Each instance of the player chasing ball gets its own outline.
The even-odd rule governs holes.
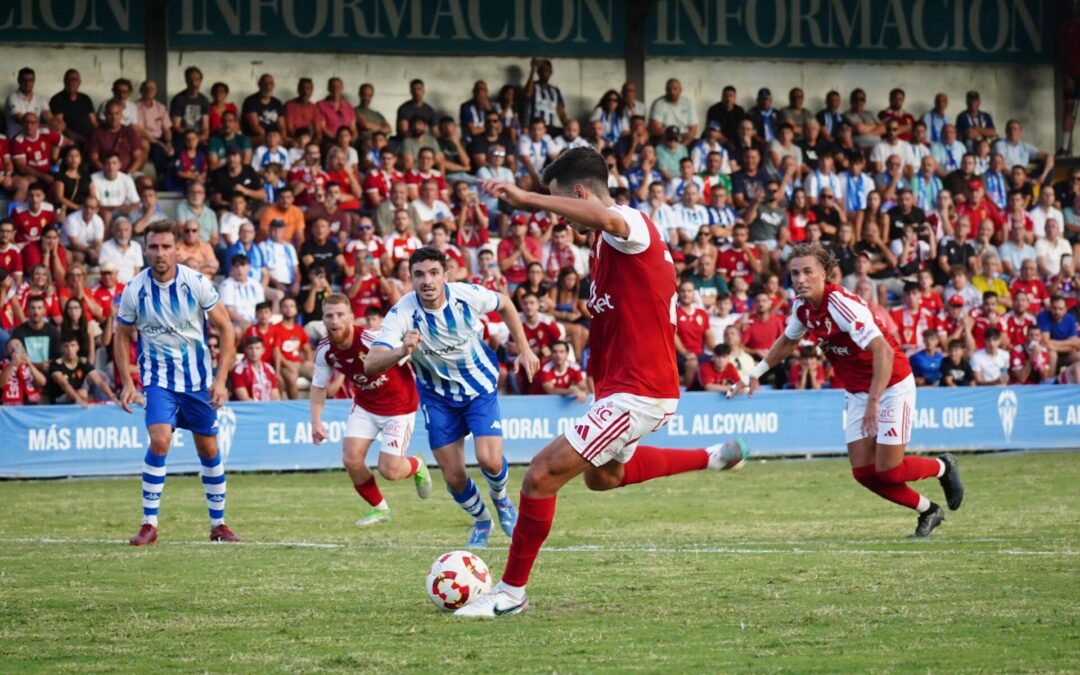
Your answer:
[[[503,455],[501,420],[497,396],[499,370],[495,356],[483,338],[482,315],[498,310],[516,342],[524,346],[514,365],[515,372],[522,369],[530,382],[537,371],[540,363],[529,347],[520,319],[509,297],[473,284],[449,283],[445,254],[432,248],[422,248],[410,255],[409,268],[414,291],[403,296],[388,313],[363,365],[368,378],[380,375],[410,356],[416,375],[430,445],[453,499],[475,520],[468,547],[486,548],[493,522],[474,481],[466,474],[464,440],[470,432],[474,436],[476,459],[489,486],[489,491],[504,534],[512,536],[518,516],[506,491],[508,467]]]
[[[369,511],[355,523],[361,527],[389,521],[390,510],[365,462],[367,452],[378,435],[382,434],[377,470],[387,481],[413,477],[419,497],[425,500],[431,493],[431,478],[425,463],[418,456],[406,456],[415,421],[418,399],[412,371],[402,361],[377,376],[369,378],[364,371],[364,363],[378,328],[378,314],[366,318],[368,329],[359,329],[354,322],[354,316],[348,296],[333,292],[323,302],[323,321],[329,334],[316,348],[314,375],[310,392],[310,405],[313,442],[320,444],[328,438],[322,419],[327,389],[334,369],[343,374],[352,388],[354,403],[349,413],[343,441],[343,463],[356,491],[370,506]]]
[[[201,478],[206,496],[211,528],[211,542],[241,542],[224,522],[226,487],[225,469],[217,447],[217,409],[228,400],[226,381],[236,356],[232,323],[213,285],[199,272],[177,263],[177,226],[171,221],[159,221],[147,227],[145,252],[150,265],[125,286],[119,305],[114,343],[114,359],[122,385],[119,401],[124,412],[132,413],[131,405],[138,397],[130,369],[129,357],[131,341],[139,337],[139,372],[145,395],[145,420],[151,444],[145,456],[142,478],[143,522],[137,534],[130,539],[131,546],[145,546],[157,542],[159,505],[166,477],[166,459],[176,427],[191,430],[201,465]],[[217,330],[221,345],[218,370],[214,375],[210,351],[204,344],[207,320]]]
[[[795,244],[788,267],[796,298],[784,332],[771,347],[765,358],[729,390],[728,398],[745,390],[750,395],[758,388],[758,379],[793,353],[806,335],[821,347],[845,388],[846,436],[848,454],[855,480],[883,498],[919,512],[914,537],[928,537],[945,518],[941,507],[907,486],[908,482],[938,477],[950,511],[960,508],[964,494],[955,457],[947,453],[938,458],[904,456],[910,437],[916,402],[916,387],[907,358],[892,336],[880,324],[862,300],[837,285],[825,283],[836,263],[832,255],[818,244]]]
[[[741,442],[730,442],[693,450],[674,450],[638,445],[641,438],[664,427],[674,413],[680,393],[675,354],[676,275],[673,260],[656,227],[638,210],[615,205],[608,193],[605,159],[589,147],[567,150],[544,170],[543,179],[552,196],[526,192],[507,182],[487,181],[483,190],[517,208],[551,212],[563,216],[576,226],[596,232],[591,252],[592,290],[588,304],[593,316],[590,328],[591,355],[587,369],[595,381],[596,399],[589,411],[575,422],[570,431],[551,442],[534,457],[524,477],[520,497],[520,512],[502,579],[496,587],[454,614],[469,617],[494,617],[520,613],[529,607],[525,591],[533,564],[552,527],[558,490],[575,476],[584,473],[587,487],[601,492],[671,475],[707,469],[731,469],[745,460],[746,452]]]

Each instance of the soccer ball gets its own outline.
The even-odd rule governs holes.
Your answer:
[[[426,590],[433,603],[441,610],[452,611],[459,609],[491,589],[491,575],[485,563],[477,556],[471,552],[458,550],[441,555],[432,565],[426,578]]]

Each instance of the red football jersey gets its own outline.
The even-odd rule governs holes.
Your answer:
[[[1017,293],[1022,291],[1029,295],[1032,301],[1032,307],[1041,307],[1045,301],[1049,298],[1049,293],[1045,284],[1042,280],[1037,278],[1026,281],[1018,278],[1013,283],[1010,289],[1011,295],[1015,297]]]
[[[554,387],[560,389],[566,389],[575,384],[583,383],[585,378],[583,372],[573,364],[568,362],[562,372],[557,371],[553,361],[548,361],[538,373],[537,382],[541,385],[545,383],[550,383]],[[543,393],[542,387],[540,393]]]
[[[92,290],[92,294],[104,311],[118,303],[125,284],[119,283],[112,289],[99,284]]]
[[[316,350],[313,386],[325,387],[329,381],[332,369],[343,373],[352,385],[355,403],[369,413],[386,416],[404,415],[417,411],[419,399],[412,370],[407,365],[400,363],[374,378],[369,378],[364,371],[364,362],[376,335],[372,332],[356,328],[353,332],[353,340],[349,347],[341,349],[328,338],[321,341]]]
[[[1036,319],[1031,313],[1026,313],[1018,316],[1013,311],[1005,315],[1003,326],[1003,331],[1008,337],[1011,345],[1023,345],[1027,340],[1027,331],[1028,327],[1036,324]]]
[[[48,172],[52,164],[51,150],[61,144],[61,135],[51,132],[39,132],[36,138],[30,139],[21,133],[15,137],[11,145],[11,154],[12,158],[24,157],[29,168],[44,172]]]
[[[539,355],[543,347],[551,348],[558,341],[564,339],[565,334],[561,326],[551,317],[547,315],[539,315],[535,323],[530,325],[525,318],[521,315],[522,327],[532,352]]]
[[[7,249],[0,252],[0,269],[6,270],[9,276],[23,271],[22,258],[19,248],[13,245]]]
[[[738,382],[741,378],[737,369],[733,363],[729,361],[722,370],[718,371],[714,365],[711,358],[700,364],[698,371],[698,377],[700,384],[704,387],[708,385],[729,385]]]
[[[923,293],[920,297],[920,306],[936,315],[943,310],[944,304],[941,295],[931,290],[931,291]]]
[[[10,145],[6,136],[0,134],[0,170],[2,170],[10,158]]]
[[[399,182],[405,182],[405,176],[400,172],[396,170],[389,172],[382,169],[373,169],[366,174],[363,181],[362,188],[364,192],[364,202],[366,207],[370,209],[376,208],[369,193],[375,192],[384,200],[389,199],[391,184]]]
[[[861,299],[837,285],[827,283],[821,303],[817,308],[800,299],[796,300],[785,330],[788,339],[799,340],[806,334],[817,343],[834,369],[838,380],[842,382],[846,390],[852,393],[868,392],[873,375],[873,357],[868,347],[873,338],[882,337],[894,351],[893,367],[888,386],[893,386],[912,374],[910,365],[902,349]]]
[[[973,323],[971,332],[977,350],[985,348],[985,332],[992,327],[1000,330],[1004,328],[1001,324],[1001,315],[995,312],[988,316],[981,306],[970,309],[969,316],[973,318]]]
[[[1015,384],[1040,384],[1041,380],[1041,372],[1050,367],[1050,356],[1048,351],[1044,350],[1034,357],[1031,371],[1026,380],[1021,382],[1014,371],[1023,368],[1033,358],[1025,345],[1021,343],[1010,350],[1010,381]]]
[[[727,247],[719,252],[717,259],[717,271],[723,275],[729,283],[736,277],[744,277],[749,283],[752,279],[752,269],[750,263],[750,254]]]
[[[360,286],[356,294],[350,298],[353,314],[358,318],[363,318],[368,307],[383,307],[384,301],[380,286],[380,278],[372,274],[360,281]],[[356,276],[346,277],[343,283],[343,288],[348,292],[356,281]]]
[[[361,251],[366,250],[374,260],[378,261],[387,253],[387,249],[383,241],[377,238],[372,238],[366,244],[360,239],[351,239],[347,241],[344,247],[344,253],[346,256],[355,255],[357,251]]]
[[[241,388],[246,389],[253,400],[258,401],[270,401],[272,390],[277,387],[277,379],[272,367],[264,362],[252,363],[245,359],[234,367],[230,375],[230,380],[233,390]]]
[[[12,217],[16,230],[16,242],[23,243],[39,240],[45,228],[55,225],[56,215],[53,207],[49,202],[44,202],[41,209],[36,213],[32,213],[28,205],[24,204],[18,207]]]
[[[704,340],[705,334],[709,327],[709,316],[704,310],[698,307],[693,307],[690,312],[685,311],[680,304],[676,309],[676,333],[683,347],[693,354],[703,354],[705,350]]]
[[[608,207],[619,214],[630,227],[629,237],[621,239],[606,233],[598,233],[590,252],[592,276],[592,285],[588,306],[593,316],[590,327],[591,354],[587,370],[596,383],[596,399],[620,393],[657,398],[678,399],[680,392],[674,345],[675,326],[676,286],[674,262],[655,225],[641,212],[627,206]]]
[[[909,350],[918,350],[925,347],[923,332],[937,327],[937,317],[925,307],[920,306],[917,310],[913,311],[905,307],[901,307],[891,312],[892,319],[898,326],[902,347]]]
[[[411,169],[404,174],[404,182],[408,185],[416,186],[419,189],[420,184],[427,180],[434,180],[438,185],[440,192],[449,189],[446,181],[441,172],[434,170],[425,175],[415,169]]]
[[[259,337],[263,344],[264,350],[262,361],[266,363],[273,363],[272,347],[271,336],[273,332],[273,325],[268,326],[265,333],[261,330],[258,324],[253,324],[244,331],[242,342],[246,342],[247,337],[254,336]]]
[[[280,349],[284,361],[301,362],[303,353],[303,346],[309,342],[308,335],[302,327],[296,324],[287,328],[283,323],[273,324],[269,338],[271,353],[274,347]]]
[[[393,263],[395,264],[402,260],[407,260],[417,250],[423,246],[422,242],[415,236],[407,235],[399,235],[395,233],[387,237],[385,244]]]

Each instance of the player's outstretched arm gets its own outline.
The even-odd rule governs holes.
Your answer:
[[[728,389],[727,399],[746,391],[749,397],[757,390],[759,379],[770,370],[793,354],[799,342],[782,334],[773,344],[763,359],[756,364],[748,373],[744,374],[741,380]]]
[[[411,355],[414,350],[419,346],[420,338],[419,332],[415,330],[408,330],[403,337],[401,345],[392,349],[384,345],[376,344],[371,347],[365,359],[365,374],[369,377],[376,376],[388,370],[392,367]]]
[[[610,233],[621,238],[626,238],[629,233],[629,226],[618,213],[609,209],[597,201],[539,194],[523,190],[509,182],[489,180],[483,183],[483,189],[490,195],[505,201],[515,207],[536,211],[544,210],[561,215],[577,225],[591,229]]]
[[[518,357],[514,362],[514,369],[515,373],[523,368],[530,383],[533,379],[540,366],[540,362],[529,346],[519,315],[510,298],[505,294],[499,292],[499,312],[505,321],[513,339],[514,344],[520,346]]]
[[[211,405],[216,408],[228,402],[228,395],[226,382],[235,362],[236,354],[236,342],[232,323],[223,304],[218,302],[207,313],[209,320],[218,333],[220,349],[218,370],[215,376],[211,391]]]
[[[310,416],[311,420],[312,438],[313,442],[317,445],[328,439],[322,421],[322,414],[325,406],[326,396],[326,388],[313,386],[309,389]]]

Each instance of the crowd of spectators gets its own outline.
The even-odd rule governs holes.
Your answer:
[[[310,78],[299,79],[296,97],[282,101],[271,73],[260,76],[254,92],[240,99],[219,81],[205,95],[201,69],[186,68],[186,87],[163,105],[154,82],[115,81],[109,101],[91,102],[73,68],[50,100],[37,93],[34,70],[23,68],[5,107],[6,136],[0,136],[0,189],[9,201],[0,223],[0,386],[3,405],[114,400],[115,368],[111,361],[112,320],[123,286],[143,269],[142,235],[151,223],[174,216],[163,211],[158,192],[176,194],[179,260],[215,281],[245,356],[232,373],[233,396],[240,400],[297,399],[312,371],[313,345],[327,334],[320,320],[322,299],[338,289],[351,297],[358,324],[374,329],[399,296],[412,290],[406,260],[421,246],[446,252],[451,277],[508,292],[522,313],[528,339],[545,364],[535,383],[502,374],[506,392],[587,397],[590,299],[588,237],[551,214],[518,211],[479,190],[478,182],[495,177],[537,191],[544,166],[568,148],[592,147],[607,160],[612,198],[646,213],[670,248],[679,280],[676,317],[678,363],[685,388],[719,392],[755,364],[781,332],[792,300],[783,268],[794,242],[821,241],[839,260],[832,280],[864,299],[910,357],[920,386],[1076,383],[1080,378],[1080,339],[1077,335],[1080,238],[1080,168],[1054,184],[1054,157],[1025,140],[1021,120],[1008,120],[1000,129],[973,90],[959,112],[941,92],[930,111],[908,112],[903,89],[894,89],[875,113],[863,90],[824,93],[820,110],[809,109],[803,90],[792,88],[782,108],[764,86],[746,110],[730,85],[701,120],[677,79],[667,81],[663,95],[646,106],[633,82],[605,91],[591,110],[568,110],[548,60],[535,58],[524,86],[475,84],[455,116],[426,103],[423,80],[410,82],[410,97],[387,116],[378,110],[372,84],[360,84],[354,106],[340,77],[330,77],[320,99]],[[766,379],[775,387],[811,389],[840,386],[820,351],[808,344]],[[496,313],[485,319],[490,343],[508,367],[519,350]],[[347,397],[349,384],[338,378],[330,394]]]

